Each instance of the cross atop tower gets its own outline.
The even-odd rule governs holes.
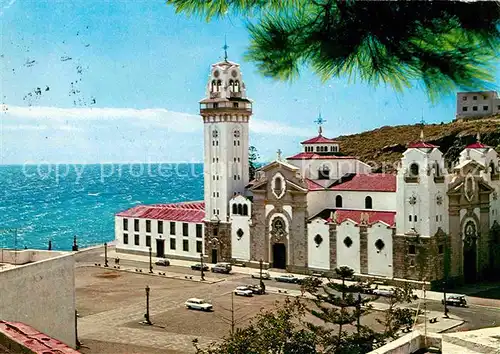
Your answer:
[[[224,60],[227,61],[227,50],[229,47],[227,44],[226,37],[225,35],[225,37],[224,46],[222,47],[224,50]]]
[[[321,113],[320,111],[318,118],[313,122],[319,125],[318,130],[320,136],[322,133],[322,124],[326,122],[327,121],[323,119],[321,115]]]

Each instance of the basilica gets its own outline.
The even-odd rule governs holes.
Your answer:
[[[454,168],[446,168],[440,147],[425,142],[422,134],[420,141],[410,142],[402,155],[397,174],[372,173],[370,165],[354,157],[343,155],[340,142],[323,136],[321,117],[317,135],[300,143],[302,150],[293,156],[282,157],[280,152],[275,160],[257,170],[253,180],[249,179],[249,125],[251,121],[253,103],[248,97],[240,66],[226,59],[211,66],[205,96],[200,102],[200,113],[204,129],[204,200],[170,204],[139,205],[114,215],[117,252],[148,253],[151,249],[155,256],[196,260],[202,257],[209,263],[228,261],[258,267],[261,259],[267,267],[284,269],[298,273],[330,273],[338,266],[350,266],[358,275],[392,280],[407,279],[431,282],[451,278],[472,283],[500,270],[500,171],[497,151],[479,141],[464,148]]]

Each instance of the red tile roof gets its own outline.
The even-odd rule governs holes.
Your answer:
[[[201,223],[205,216],[205,206],[204,202],[182,202],[184,203],[166,204],[144,205],[139,205],[117,214],[115,216],[136,218],[153,219],[173,221],[179,221],[197,223]]]
[[[421,141],[417,141],[419,142],[414,142],[409,144],[408,147],[409,148],[438,148],[439,146],[428,143]]]
[[[349,191],[367,191],[390,192],[396,192],[396,175],[392,174],[378,174],[374,173],[372,174],[359,174],[355,175],[352,179],[342,183],[333,186],[329,188],[330,190]]]
[[[322,155],[311,152],[302,152],[300,153],[295,155],[287,158],[287,160],[299,160],[320,159],[355,159],[355,157],[350,156],[346,156],[326,155]]]
[[[480,142],[476,142],[476,143],[471,144],[465,147],[468,149],[471,149],[486,148],[486,149],[491,148],[489,146],[485,145]]]
[[[306,181],[308,188],[309,191],[322,190],[326,189],[321,185],[317,183],[310,179],[306,179]]]
[[[339,142],[333,139],[331,139],[324,137],[321,134],[316,137],[309,139],[305,141],[301,142],[301,144],[308,144],[325,143],[334,143],[338,144]]]
[[[346,220],[349,219],[353,221],[357,224],[359,224],[361,220],[361,214],[364,213],[368,214],[368,224],[373,224],[377,222],[383,222],[391,226],[395,226],[395,220],[396,212],[388,211],[374,211],[360,210],[336,209],[337,223],[341,223]],[[329,217],[327,220],[329,223],[331,220]]]
[[[19,322],[9,322],[0,320],[0,334],[6,337],[10,348],[20,352],[22,351],[37,354],[78,354],[80,352],[73,349],[60,341],[50,337],[23,323]]]

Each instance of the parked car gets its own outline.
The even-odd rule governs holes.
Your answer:
[[[453,294],[451,294],[446,296],[446,303],[447,305],[460,306],[466,307],[467,305],[467,303],[465,295]],[[441,303],[444,304],[444,300],[441,300]]]
[[[249,289],[254,293],[252,294],[260,295],[264,294],[264,291],[260,286],[256,285],[249,285],[248,288]]]
[[[389,297],[393,295],[394,294],[394,290],[392,289],[381,289],[375,288],[374,290],[373,288],[372,294],[376,295]]]
[[[204,311],[212,311],[213,309],[213,305],[209,303],[202,299],[196,298],[189,298],[185,303],[186,308]]]
[[[191,266],[192,271],[193,270],[197,270],[201,271],[202,267],[202,264],[201,263],[197,263]],[[204,271],[208,271],[209,269],[208,265],[204,264],[203,265],[203,269]]]
[[[297,283],[299,279],[296,277],[290,274],[284,274],[276,277],[275,278],[276,281],[279,282],[296,283]]]
[[[263,280],[267,280],[271,279],[269,272],[265,271],[263,271],[262,274],[262,278]],[[258,273],[254,273],[250,276],[253,278],[260,279],[260,272],[256,272]]]
[[[170,265],[170,261],[167,259],[160,259],[155,262],[155,265],[162,266],[168,266]]]
[[[232,269],[232,265],[229,263],[217,263],[216,265],[212,267],[211,271],[215,273],[222,273],[229,274]]]
[[[234,294],[236,295],[243,296],[249,296],[247,297],[253,296],[253,291],[247,286],[239,286],[234,290]]]

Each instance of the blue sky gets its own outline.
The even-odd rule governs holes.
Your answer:
[[[453,120],[455,111],[455,98],[452,94],[431,105],[424,91],[416,88],[397,95],[391,88],[374,88],[362,83],[349,83],[345,77],[323,83],[306,68],[299,79],[292,83],[277,82],[259,75],[254,65],[242,60],[249,38],[243,21],[235,17],[210,22],[178,14],[162,0],[141,1],[123,0],[51,0],[0,0],[1,42],[0,70],[1,75],[0,98],[7,108],[1,112],[1,137],[0,164],[51,162],[56,163],[202,161],[202,119],[197,116],[199,100],[203,97],[210,64],[223,58],[222,46],[227,35],[229,59],[241,64],[248,95],[254,102],[254,115],[251,125],[251,144],[256,145],[264,160],[273,159],[278,148],[288,156],[300,150],[300,140],[316,135],[315,120],[320,109],[325,120],[324,135],[331,137],[358,132],[386,125],[410,124],[418,122],[422,117],[429,123]]]

